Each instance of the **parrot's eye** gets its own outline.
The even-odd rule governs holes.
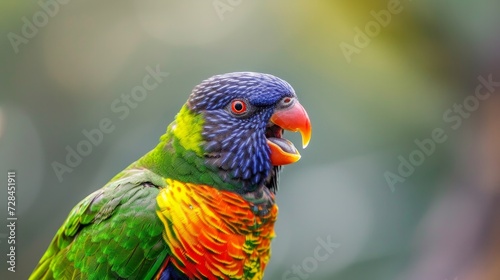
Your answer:
[[[247,106],[245,102],[245,101],[238,99],[237,100],[233,100],[231,104],[231,112],[236,115],[240,115],[245,113],[247,110]]]

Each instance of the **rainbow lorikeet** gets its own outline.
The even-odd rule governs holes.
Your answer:
[[[295,162],[301,157],[293,144],[282,137],[284,130],[301,132],[304,147],[308,144],[311,134],[311,125],[306,112],[298,101],[293,89],[287,82],[272,75],[248,72],[236,72],[211,77],[194,88],[187,102],[176,116],[157,146],[117,175],[102,188],[91,194],[74,207],[54,238],[29,279],[262,279],[264,270],[270,258],[270,243],[274,235],[274,226],[278,211],[275,202],[280,166]]]

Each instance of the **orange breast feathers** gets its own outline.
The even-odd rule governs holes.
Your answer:
[[[277,217],[278,209],[275,204],[269,209],[263,209],[248,202],[239,195],[232,192],[218,190],[209,186],[189,184],[167,179],[168,187],[161,190],[157,198],[158,209],[157,214],[165,226],[164,238],[172,253],[172,263],[190,279],[262,279],[264,269],[270,258],[270,246],[271,240],[274,236],[274,224]]]

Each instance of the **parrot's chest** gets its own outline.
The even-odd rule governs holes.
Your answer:
[[[264,269],[270,258],[270,244],[274,234],[274,224],[277,218],[278,207],[274,204],[267,207],[260,207],[251,204],[238,195],[227,191],[222,191],[206,186],[186,184],[171,180],[167,180],[168,188],[162,189],[157,199],[158,207],[157,214],[165,225],[164,238],[172,253],[172,261],[176,267],[190,279],[262,279]]]

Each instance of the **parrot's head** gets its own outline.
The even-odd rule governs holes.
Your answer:
[[[191,114],[201,118],[199,143],[206,165],[210,166],[223,180],[239,187],[239,191],[250,191],[259,186],[266,185],[271,191],[276,192],[278,174],[281,166],[293,163],[300,159],[300,155],[293,143],[282,137],[285,130],[301,133],[303,149],[308,145],[311,135],[311,126],[309,118],[305,110],[299,102],[293,88],[285,81],[277,77],[267,74],[248,72],[236,72],[214,76],[204,81],[193,89],[186,105]]]

